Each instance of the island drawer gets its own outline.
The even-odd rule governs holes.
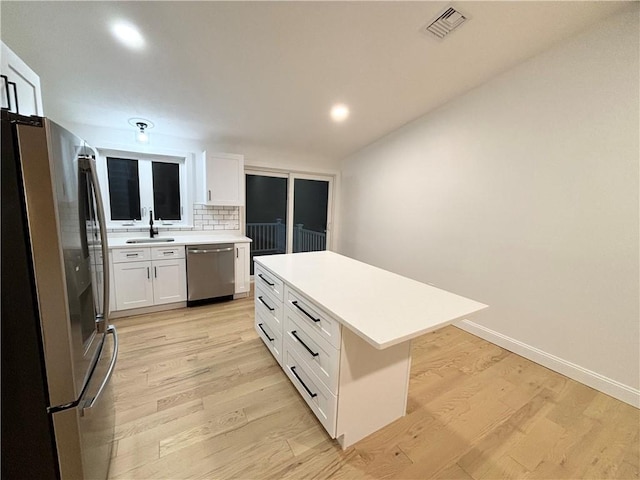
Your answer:
[[[338,391],[339,369],[340,351],[333,347],[327,340],[323,338],[314,330],[293,315],[291,309],[287,308],[285,314],[285,320],[284,341],[287,342],[287,348],[293,350],[305,364],[329,389],[333,393],[337,395]]]
[[[151,256],[153,260],[171,259],[178,258],[185,258],[185,246],[159,246],[157,247],[151,247]]]
[[[268,271],[266,269],[256,262],[254,263],[255,279],[255,286],[260,285],[273,294],[273,296],[281,301],[284,299],[284,286],[282,280]]]
[[[337,396],[333,395],[323,383],[300,360],[295,352],[288,347],[285,341],[284,362],[283,368],[285,372],[311,409],[332,438],[336,437],[336,422]]]
[[[281,366],[283,365],[282,355],[283,345],[282,333],[273,328],[269,321],[265,320],[260,314],[256,314],[255,321],[255,329],[259,336],[263,341],[269,350]]]
[[[112,255],[113,263],[120,263],[136,261],[146,261],[151,259],[150,247],[136,247],[138,248],[112,249],[111,251]]]
[[[285,289],[286,306],[296,318],[300,320],[305,325],[309,326],[323,338],[324,338],[336,349],[340,349],[341,331],[341,324],[333,318],[327,313],[314,304],[314,303],[287,285]]]
[[[274,297],[271,292],[260,285],[256,285],[254,296],[255,309],[256,313],[260,313],[265,317],[269,317],[272,321],[273,327],[278,329],[281,334],[283,330],[283,319],[284,321],[283,305],[282,301]]]

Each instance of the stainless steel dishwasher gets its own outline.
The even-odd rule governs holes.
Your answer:
[[[235,283],[233,244],[204,244],[187,246],[186,252],[187,268],[187,296],[188,306],[191,302],[234,295]]]

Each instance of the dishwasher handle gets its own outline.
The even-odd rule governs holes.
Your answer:
[[[187,252],[189,254],[201,254],[216,253],[229,252],[233,250],[233,246],[228,248],[216,249],[188,249]]]

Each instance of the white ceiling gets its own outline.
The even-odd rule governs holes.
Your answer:
[[[256,145],[341,159],[395,129],[617,11],[630,6],[628,2],[182,2],[1,2],[2,40],[41,75],[45,112],[56,120],[126,130],[129,117],[144,117],[155,123],[153,132],[208,142]],[[421,28],[450,4],[472,19],[441,43],[420,33]],[[128,50],[112,38],[109,25],[119,18],[136,24],[148,42],[145,50],[138,52]],[[352,116],[342,124],[333,124],[328,111],[335,101],[349,104]]]

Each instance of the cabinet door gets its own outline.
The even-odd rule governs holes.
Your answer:
[[[153,289],[153,283],[151,273],[151,262],[147,261],[142,262],[120,263],[114,264],[113,272],[114,278],[116,306],[117,310],[124,310],[134,308],[144,307],[153,305],[154,300]]]
[[[24,115],[33,115],[44,116],[42,105],[40,82],[39,76],[32,70],[11,50],[2,42],[1,49],[1,73],[7,77],[9,82],[15,83],[15,92],[13,85],[9,85],[9,97],[7,99],[5,81],[4,77],[0,85],[1,104],[2,108],[6,108],[11,107],[10,111]]]
[[[235,262],[235,293],[237,294],[250,292],[249,253],[249,243],[240,243],[235,245],[235,251],[236,255]]]
[[[205,203],[211,205],[217,205],[244,206],[245,202],[244,181],[244,156],[232,154],[214,154],[208,155],[204,152],[206,159],[205,163],[206,167]]]
[[[186,270],[185,259],[171,259],[152,262],[153,276],[153,299],[155,305],[184,301],[187,299],[186,290]]]
[[[109,304],[109,312],[117,311],[116,300],[115,277],[112,260],[112,256],[110,256],[109,261],[109,289],[110,293]]]

